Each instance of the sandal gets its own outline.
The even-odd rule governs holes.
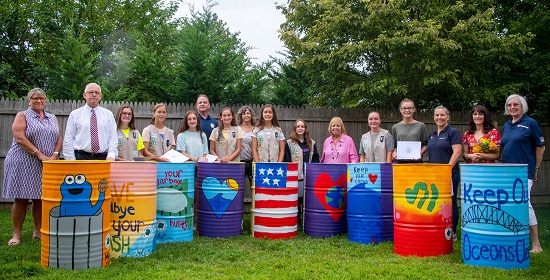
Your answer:
[[[543,252],[542,248],[540,246],[538,247],[534,247],[530,252],[530,253],[534,253],[535,254]]]
[[[9,246],[18,246],[20,244],[20,240],[18,239],[13,238],[9,240],[8,245]]]

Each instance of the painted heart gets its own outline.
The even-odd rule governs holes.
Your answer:
[[[335,183],[329,175],[325,173],[321,173],[317,178],[314,185],[314,192],[318,200],[335,222],[339,220],[344,213],[345,212],[337,213],[331,210],[338,209],[342,210],[346,209],[347,200],[346,193],[346,174],[342,174]]]
[[[209,205],[215,214],[218,218],[222,218],[222,217],[235,198],[238,192],[238,183],[233,179],[228,179],[221,182],[217,179],[213,177],[206,177],[202,183],[203,188],[202,189],[206,199]]]
[[[377,174],[368,174],[369,180],[372,181],[370,182],[374,184],[377,180],[378,176]]]

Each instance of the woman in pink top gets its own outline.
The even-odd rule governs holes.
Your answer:
[[[321,163],[358,163],[358,156],[356,148],[352,138],[346,135],[345,127],[342,120],[338,117],[333,117],[329,124],[328,131],[331,136],[330,136],[324,141],[323,150],[321,158]]]

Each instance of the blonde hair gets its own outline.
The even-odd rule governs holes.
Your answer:
[[[48,98],[47,97],[44,91],[40,88],[34,88],[30,90],[27,95],[27,100],[30,101],[31,97],[35,95],[43,96],[44,98]]]
[[[166,109],[167,111],[167,106],[163,103],[159,103],[155,105],[153,109],[153,116],[151,120],[151,124],[155,125],[155,118],[154,114],[158,108],[162,107],[163,105]]]
[[[339,124],[341,127],[342,134],[346,134],[346,132],[344,124],[341,118],[339,117],[333,117],[330,122],[328,127],[328,131],[329,135],[332,134],[331,131],[331,127],[336,124]]]

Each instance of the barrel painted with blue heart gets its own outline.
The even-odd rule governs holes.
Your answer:
[[[305,168],[304,220],[304,233],[313,237],[328,237],[347,233],[347,215],[346,211],[347,207],[347,164],[339,164],[306,163]]]
[[[257,238],[281,239],[294,237],[297,235],[298,223],[298,163],[253,163],[253,170],[254,178],[253,182],[252,223],[252,235]]]
[[[41,263],[42,267],[62,268],[71,270],[104,267],[110,264],[110,214],[111,192],[109,188],[110,178],[110,161],[103,161],[70,160],[72,161],[43,161],[42,194],[41,251]]]
[[[364,244],[375,244],[386,241],[393,241],[393,172],[391,164],[375,163],[359,163],[355,164],[348,164],[348,180],[347,184],[348,194],[347,216],[348,220],[348,238],[350,241]]]
[[[199,162],[197,170],[197,194],[198,198],[197,213],[197,229],[200,236],[216,238],[233,237],[241,234],[242,230],[245,178],[244,171],[245,163],[205,163]]]
[[[189,242],[193,240],[194,198],[195,163],[191,162],[180,163],[160,162],[157,165],[157,178],[156,182],[157,194],[157,204],[156,215],[157,223],[156,240],[158,243],[181,242]]]
[[[470,265],[494,267],[506,269],[527,269],[530,265],[530,252],[528,206],[529,201],[528,186],[528,164],[461,164],[461,186],[462,202],[461,206],[462,220],[462,258],[465,263]]]
[[[453,252],[452,229],[452,166],[447,164],[393,164],[394,202],[394,253],[405,256],[435,256],[449,254]]]
[[[156,250],[155,233],[156,235],[156,217],[155,213],[156,205],[156,182],[157,164],[153,162],[125,161],[111,162],[111,186],[112,200],[110,209],[111,211],[111,258],[120,257],[143,257],[149,255]]]

